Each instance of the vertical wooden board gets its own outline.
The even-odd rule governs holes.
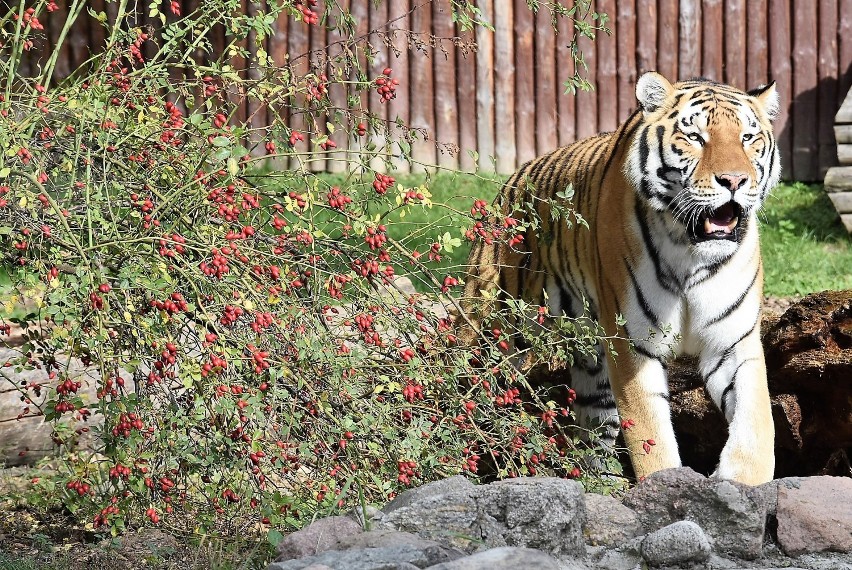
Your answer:
[[[455,51],[451,42],[454,32],[450,0],[436,0],[432,5],[433,13],[433,33],[440,38],[445,38],[440,48],[435,50],[433,62],[433,72],[435,79],[436,140],[439,144],[438,153],[438,164],[443,168],[458,169],[458,132],[457,107],[455,98],[456,84]]]
[[[794,104],[792,109],[794,141],[792,161],[793,165],[792,172],[794,179],[804,181],[816,180],[818,176],[817,161],[817,130],[818,124],[814,113],[817,103],[817,16],[813,0],[793,0],[795,31],[793,35],[793,72]]]
[[[296,85],[302,85],[302,78],[308,71],[308,59],[306,55],[309,45],[309,33],[308,24],[291,18],[289,23],[288,34],[288,50],[290,57],[290,72]],[[293,156],[290,162],[291,169],[300,169],[305,166],[306,154],[310,146],[310,138],[308,121],[303,112],[296,109],[304,104],[305,99],[303,94],[298,94],[291,97],[289,124],[290,129],[300,132],[304,137],[304,141],[297,142],[294,150],[301,156]]]
[[[616,29],[618,24],[615,20],[615,0],[599,0],[596,4],[596,9],[611,16],[606,26],[612,31],[612,35],[602,32],[598,33],[596,41],[597,56],[596,87],[598,94],[598,118],[597,131],[602,132],[614,131],[618,122],[618,86],[616,72],[617,56]]]
[[[393,46],[389,56],[391,66],[393,70],[393,77],[398,78],[400,82],[399,95],[388,104],[388,120],[393,123],[400,119],[406,125],[410,119],[408,89],[412,82],[409,70],[409,52],[407,31],[411,25],[408,14],[409,8],[409,0],[396,0],[389,3],[389,28],[393,36],[392,40]],[[394,158],[394,169],[399,172],[406,173],[410,171],[410,163],[406,160]],[[399,138],[403,134],[394,128],[392,137]],[[399,147],[395,145],[391,150],[396,156],[399,152]]]
[[[682,80],[693,77],[701,67],[701,47],[702,43],[701,32],[701,0],[681,0],[679,18],[679,39],[678,78]]]
[[[234,113],[234,117],[235,123],[242,123],[246,121],[248,114],[247,100],[245,94],[244,88],[241,84],[239,88],[231,93],[231,99],[237,106]],[[230,63],[233,68],[243,79],[247,78],[246,59],[240,55],[236,55],[230,59]],[[247,3],[251,0],[240,0],[240,12],[245,13],[247,9]],[[247,39],[242,39],[234,43],[241,48],[247,48]],[[175,76],[179,76],[182,72],[176,69],[174,71]]]
[[[597,123],[598,110],[597,101],[597,91],[578,91],[576,95],[575,112],[576,137],[580,140],[594,135],[598,133]],[[592,85],[596,85],[596,61],[595,42],[584,37],[580,37],[577,41],[579,49],[583,56],[587,68],[580,70],[580,74],[586,78]]]
[[[724,81],[740,89],[746,89],[746,24],[747,20],[745,0],[725,0],[725,13],[724,28],[725,40],[724,44],[725,58],[725,72]]]
[[[848,91],[852,88],[852,0],[839,0],[839,12],[840,16],[838,26],[838,37],[839,39],[838,50],[839,78],[837,108],[839,108]]]
[[[284,13],[271,23],[271,32],[267,42],[267,51],[271,60],[271,64],[277,69],[287,65],[287,51],[288,47],[287,34],[289,19],[288,15]],[[267,124],[274,129],[277,139],[277,153],[286,152],[287,138],[282,130],[277,129],[281,124],[288,125],[288,107],[287,102],[279,91],[267,108]],[[274,168],[286,168],[286,159],[277,158],[269,161]]]
[[[827,169],[837,164],[837,156],[834,135],[834,116],[836,112],[835,107],[838,95],[838,41],[837,37],[838,21],[838,0],[819,0],[818,45],[818,110],[819,114],[818,141],[819,146],[818,153],[819,179],[824,178]]]
[[[309,69],[315,76],[318,83],[322,81],[322,75],[326,75],[327,69],[325,58],[327,43],[327,30],[322,19],[324,15],[321,12],[326,6],[318,5],[315,9],[320,14],[320,23],[309,26]],[[327,158],[335,155],[336,148],[327,152],[318,147],[314,147],[314,156],[310,157],[309,170],[316,172],[322,172],[327,170]],[[311,117],[310,129],[316,138],[329,135],[326,125],[327,119],[324,113],[314,112]],[[331,134],[330,139],[337,144],[338,140],[343,134],[336,136]]]
[[[558,118],[558,138],[560,147],[576,141],[575,116],[575,95],[571,93],[566,93],[565,84],[574,74],[574,63],[570,48],[570,44],[573,34],[573,24],[569,17],[562,17],[557,21],[558,31],[556,42],[556,49],[558,92],[557,96]]]
[[[514,15],[513,3],[502,1],[494,4],[494,39],[495,83],[498,87],[495,91],[495,146],[496,168],[498,173],[511,173],[517,168],[517,157],[514,133],[516,132],[515,119],[515,72],[513,19]]]
[[[89,47],[88,40],[90,33],[90,27],[96,24],[92,19],[85,7],[80,13],[77,19],[73,30],[69,35],[66,41],[69,45],[72,53],[70,61],[72,70],[76,70],[85,63],[89,56]]]
[[[628,118],[630,114],[636,107],[635,91],[636,75],[636,13],[634,0],[619,0],[616,17],[617,27],[617,55],[618,64],[617,68],[618,90],[618,122],[622,122]]]
[[[536,157],[535,114],[535,75],[534,68],[535,64],[534,45],[534,16],[524,0],[514,0],[514,28],[516,72],[515,77],[515,142],[517,146],[517,160],[520,165]]]
[[[434,50],[428,48],[424,51],[418,51],[412,55],[410,62],[412,81],[409,88],[411,119],[411,126],[418,129],[417,138],[412,147],[412,155],[416,163],[412,169],[419,171],[436,164],[436,150],[434,142],[435,126],[434,101],[435,94],[431,60],[435,55]],[[422,38],[428,38],[432,31],[431,3],[421,3],[413,8],[411,19],[413,31],[419,33]]]
[[[495,122],[494,105],[494,49],[492,33],[481,27],[477,27],[476,32],[477,51],[476,60],[476,106],[477,150],[479,157],[478,168],[487,171],[493,171],[493,164],[492,160],[495,150],[495,137],[494,126]],[[489,22],[494,22],[494,0],[478,0],[477,5],[481,11],[484,19]]]
[[[636,0],[636,15],[637,69],[637,75],[650,71],[658,70],[657,57],[658,21],[657,0]]]
[[[779,96],[779,113],[774,122],[773,126],[782,162],[782,176],[786,179],[793,179],[792,164],[792,143],[793,137],[792,122],[790,118],[790,108],[793,97],[793,85],[791,75],[791,35],[790,4],[789,0],[769,0],[769,12],[772,16],[769,31],[770,76],[776,82],[776,86]]]
[[[556,127],[556,66],[554,50],[555,42],[555,31],[553,27],[550,11],[542,6],[535,16],[535,49],[534,53],[535,63],[534,67],[535,75],[535,113],[536,135],[536,154],[540,155],[553,150],[558,146]]]
[[[768,35],[767,20],[767,0],[751,0],[748,4],[746,42],[747,46],[746,69],[746,89],[752,89],[768,82],[769,70]]]
[[[264,144],[266,125],[266,104],[255,96],[247,99],[247,128],[249,129],[246,144],[252,156],[263,156],[266,152]],[[253,30],[249,33],[247,42],[250,55],[247,71],[247,78],[251,83],[255,83],[261,78],[261,72],[257,66],[258,40],[256,32]],[[252,2],[247,2],[247,16],[256,17],[263,8],[263,3],[259,6]],[[189,10],[194,9],[195,0],[185,0],[184,4]]]
[[[350,137],[355,126],[361,119],[354,121],[348,112],[347,98],[348,90],[347,86],[341,82],[345,80],[347,76],[345,62],[341,61],[343,54],[343,48],[339,42],[346,36],[339,28],[342,18],[342,10],[348,11],[350,3],[346,0],[339,3],[326,14],[327,18],[327,45],[325,52],[327,59],[327,73],[331,83],[329,87],[329,100],[331,104],[331,108],[328,114],[328,120],[334,125],[335,131],[333,139],[337,146],[337,152],[334,160],[326,160],[326,171],[331,172],[348,172],[349,160]]]
[[[702,32],[703,38],[701,75],[706,78],[722,82],[724,77],[724,36],[725,32],[724,25],[724,5],[723,0],[704,0],[702,6]]]
[[[673,82],[678,79],[678,51],[679,31],[678,0],[659,0],[658,8],[659,12],[657,31],[658,43],[657,70],[669,80]]]
[[[373,61],[369,71],[370,78],[376,78],[380,76],[385,68],[390,67],[389,48],[384,42],[381,34],[386,32],[388,20],[388,3],[379,3],[369,2],[369,27],[370,31],[369,42],[374,51]],[[371,89],[368,99],[369,112],[387,125],[389,115],[389,103],[381,103],[381,97],[376,90]],[[380,152],[387,148],[386,137],[377,135],[370,135],[370,140]],[[386,171],[382,157],[377,157],[371,161],[370,166],[375,170]],[[390,77],[394,78],[393,72]]]
[[[477,134],[478,130],[478,116],[477,112],[478,98],[478,90],[483,87],[477,87],[479,72],[477,62],[479,57],[473,49],[475,42],[475,33],[469,30],[463,31],[457,26],[456,31],[460,41],[459,45],[456,50],[457,80],[457,91],[456,96],[458,104],[459,140],[461,149],[460,156],[460,168],[468,173],[477,170],[477,165],[472,153],[477,152],[478,144]]]

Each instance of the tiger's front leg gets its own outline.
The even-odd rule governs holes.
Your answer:
[[[772,417],[763,350],[760,338],[759,327],[756,323],[745,335],[738,339],[730,339],[726,342],[705,347],[700,356],[699,368],[709,394],[718,408],[722,411],[729,425],[728,439],[722,451],[715,475],[721,478],[734,480],[751,485],[757,485],[772,480],[774,472],[774,423]]]
[[[622,424],[623,434],[637,479],[643,478],[658,470],[682,466],[672,424],[666,371],[662,360],[633,351],[626,341],[615,342],[615,348],[619,355],[615,362],[611,357],[609,363],[611,385]]]

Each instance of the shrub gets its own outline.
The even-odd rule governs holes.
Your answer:
[[[259,522],[281,528],[298,527],[315,513],[390,498],[403,487],[458,473],[499,477],[546,473],[597,481],[586,460],[593,455],[556,421],[569,414],[570,392],[532,391],[504,349],[510,326],[488,331],[480,347],[459,346],[451,318],[463,273],[433,271],[442,256],[465,239],[512,239],[518,232],[481,202],[468,213],[431,203],[428,186],[405,187],[395,181],[390,162],[419,135],[400,124],[383,122],[362,110],[361,99],[375,89],[385,101],[393,97],[393,69],[371,78],[359,62],[369,48],[356,34],[352,17],[334,2],[289,1],[244,15],[233,1],[212,0],[187,15],[175,1],[165,14],[153,3],[149,15],[165,23],[160,32],[134,25],[124,2],[114,22],[99,14],[108,32],[104,48],[64,80],[52,78],[58,48],[35,78],[17,72],[54,3],[21,3],[2,16],[4,93],[0,108],[1,240],[20,293],[36,299],[30,313],[10,321],[30,330],[15,368],[43,370],[43,382],[18,387],[30,414],[42,414],[57,425],[56,442],[66,451],[61,488],[66,506],[98,527],[120,531],[128,524],[172,522],[206,531],[239,531]],[[343,50],[302,75],[244,44],[262,40],[279,17],[291,17],[294,25],[332,26],[343,36]],[[601,333],[564,318],[541,331],[535,346],[543,359],[565,362],[575,351],[588,352]],[[405,211],[443,207],[446,232],[425,248],[417,249],[417,235],[395,240],[387,225]],[[281,168],[282,160],[297,165],[317,156],[345,163],[348,174],[341,185],[301,168]],[[282,111],[271,126],[253,130],[236,112],[246,101]],[[83,401],[80,378],[70,374],[70,359],[78,359],[97,379],[97,398]],[[454,16],[462,26],[475,25],[479,14],[469,3],[455,2]],[[73,439],[87,428],[96,433],[96,450],[75,449]],[[348,89],[348,107],[335,108],[327,94],[334,84]],[[226,29],[230,44],[217,55],[210,39],[213,29]],[[519,302],[513,313],[536,315],[523,326],[538,328],[538,309]],[[399,278],[408,275],[429,285],[425,294],[403,287]],[[86,3],[73,1],[63,38]],[[228,55],[246,58],[249,74],[230,67]],[[347,154],[334,151],[338,136],[355,140]],[[285,119],[298,115],[312,132],[292,128]],[[388,142],[380,147],[366,141],[370,134]],[[78,421],[76,430],[61,427],[68,417]]]

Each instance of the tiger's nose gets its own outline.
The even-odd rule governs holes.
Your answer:
[[[715,179],[718,184],[727,189],[732,193],[733,193],[745,186],[749,179],[749,175],[742,173],[726,173],[726,174],[715,175]]]

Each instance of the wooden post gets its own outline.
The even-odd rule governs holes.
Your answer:
[[[332,82],[329,88],[329,99],[333,108],[333,112],[340,120],[336,126],[337,130],[333,139],[339,151],[340,160],[328,160],[326,164],[328,172],[345,172],[349,170],[351,156],[348,152],[351,146],[350,137],[361,118],[360,114],[355,118],[349,113],[347,100],[348,90],[347,86],[338,82],[347,79],[346,71],[340,64],[334,62],[343,54],[343,47],[337,43],[343,38],[343,34],[337,29],[328,30],[327,36],[329,45],[327,51],[329,62],[328,68],[329,78]],[[336,10],[329,15],[335,29],[341,19],[341,13]],[[338,1],[339,10],[349,10],[349,0]]]
[[[723,81],[724,75],[724,24],[724,11],[723,0],[704,0],[702,7],[703,40],[702,45],[702,76],[715,81]]]
[[[513,3],[499,0],[494,6],[494,37],[495,83],[498,87],[495,91],[495,118],[496,122],[495,139],[496,171],[503,174],[511,173],[518,167],[515,139],[516,126],[515,121],[516,102],[515,97],[515,61],[514,54]]]
[[[793,164],[792,173],[795,180],[810,181],[816,180],[818,176],[817,161],[817,131],[818,123],[814,114],[817,103],[817,34],[818,30],[815,6],[813,0],[794,0],[794,15],[795,29],[793,47],[793,84],[795,95],[793,110],[793,123],[794,143],[792,160]]]
[[[536,157],[535,139],[535,78],[534,67],[535,63],[533,47],[534,37],[534,18],[532,12],[528,8],[525,0],[514,0],[514,28],[516,68],[515,77],[515,140],[517,148],[517,162],[522,164]]]
[[[838,33],[839,43],[838,48],[839,70],[839,80],[838,105],[842,102],[845,95],[852,87],[852,16],[852,0],[840,0],[838,12],[841,16],[838,23]]]
[[[374,56],[372,64],[367,71],[370,79],[375,78],[382,74],[382,71],[390,65],[388,49],[376,32],[380,32],[386,28],[388,20],[388,3],[384,2],[380,3],[368,2],[369,16],[368,20],[370,33],[369,42],[374,49]],[[389,118],[389,107],[393,101],[382,103],[381,97],[375,89],[371,89],[368,98],[369,112],[386,124]],[[382,135],[368,135],[370,141],[379,153],[383,153],[386,149],[386,138]],[[386,170],[384,160],[380,155],[370,161],[370,169],[382,172]]]
[[[272,31],[268,39],[267,51],[275,67],[279,68],[288,65],[288,32],[289,16],[285,12],[279,16],[271,25]],[[280,93],[267,109],[267,124],[274,128],[280,125],[289,125],[288,103]],[[282,131],[276,129],[276,134],[278,138],[276,153],[283,153],[287,147],[286,137]],[[286,158],[276,158],[268,162],[274,168],[286,168]]]
[[[460,161],[460,168],[467,172],[473,172],[478,168],[472,154],[478,149],[477,134],[479,125],[477,112],[478,98],[478,78],[478,69],[477,62],[479,57],[472,47],[475,39],[475,34],[471,31],[462,32],[457,25],[456,31],[463,44],[456,49],[456,60],[458,68],[458,80],[456,84],[457,91],[456,96],[458,104],[459,139],[461,148]]]
[[[773,17],[769,30],[770,62],[771,78],[776,82],[776,86],[779,96],[779,113],[773,125],[777,143],[781,157],[783,177],[787,179],[792,179],[794,175],[792,168],[792,147],[793,141],[792,122],[789,115],[791,103],[793,98],[791,74],[791,38],[790,5],[789,0],[769,0],[770,12]]]
[[[598,131],[597,122],[598,111],[597,102],[597,95],[595,91],[588,92],[578,91],[576,95],[576,110],[575,119],[577,138],[582,139],[595,135]],[[597,60],[595,43],[582,36],[578,41],[578,46],[583,56],[587,69],[580,69],[581,75],[585,76],[592,85],[596,85],[597,77]]]
[[[678,79],[678,43],[679,39],[678,26],[678,0],[659,0],[659,16],[657,29],[658,37],[657,44],[659,48],[657,59],[658,66],[657,70],[669,80],[673,82]]]
[[[436,135],[438,164],[443,168],[458,169],[459,159],[456,149],[459,143],[457,108],[455,96],[456,88],[455,50],[449,40],[445,40],[441,48],[434,50],[433,69],[435,80],[435,101]],[[437,38],[452,38],[454,31],[449,0],[435,0],[432,6],[433,12],[433,31]]]
[[[288,36],[288,52],[290,56],[290,69],[293,79],[302,78],[308,69],[308,62],[307,57],[303,57],[309,46],[308,25],[302,21],[292,20],[289,25]],[[304,141],[298,142],[295,146],[295,151],[301,154],[307,152],[310,147],[311,140],[308,123],[302,112],[291,112],[288,126],[293,130],[300,132],[304,137]],[[303,168],[304,156],[291,158],[290,168],[295,170]],[[293,97],[300,105],[304,100],[304,94],[298,94]]]
[[[476,37],[478,48],[476,60],[476,113],[477,139],[479,158],[478,169],[490,172],[494,169],[492,160],[495,152],[494,113],[494,77],[493,73],[494,55],[493,36],[491,32],[480,27],[476,28]],[[489,22],[494,22],[494,0],[478,0],[477,5],[481,10],[484,19]]]
[[[828,168],[837,165],[837,156],[833,130],[838,81],[838,44],[836,32],[838,28],[838,0],[819,0],[819,17],[818,102],[817,108],[819,113],[818,140],[819,147],[818,152],[819,178],[824,177]]]
[[[612,35],[601,32],[597,34],[596,43],[597,56],[596,87],[598,95],[598,115],[597,128],[598,132],[610,132],[616,129],[618,122],[618,84],[616,74],[617,53],[616,34],[616,27],[620,27],[615,18],[615,0],[600,0],[596,5],[597,9],[608,14],[610,19],[607,25],[612,31]]]
[[[557,22],[558,29],[556,45],[557,53],[557,77],[559,90],[557,96],[558,118],[558,138],[560,147],[576,141],[575,114],[575,96],[571,93],[565,93],[565,82],[574,75],[574,62],[568,46],[573,34],[572,21],[567,17],[561,17]]]
[[[656,0],[637,0],[636,14],[637,46],[637,56],[638,76],[645,72],[659,70],[657,59],[658,16]]]
[[[407,94],[412,82],[412,78],[410,74],[410,53],[407,32],[410,26],[410,19],[408,13],[410,6],[408,0],[396,0],[389,3],[389,29],[395,30],[393,40],[394,49],[390,53],[390,65],[393,70],[393,77],[399,79],[400,83],[397,97],[388,104],[388,120],[395,123],[398,119],[407,125],[410,120],[409,100]],[[393,162],[396,171],[402,173],[410,173],[410,161],[395,158]],[[396,154],[400,151],[399,147],[395,145],[391,150]],[[396,136],[403,134],[396,131]]]
[[[724,47],[725,55],[725,82],[741,89],[747,89],[746,82],[746,24],[747,20],[745,0],[726,0],[725,5],[724,31],[725,37]]]
[[[540,155],[553,150],[558,147],[556,127],[556,89],[555,40],[555,33],[549,11],[541,7],[535,17],[535,49],[534,53],[535,63],[534,67],[535,77],[535,115],[536,155]]]
[[[428,40],[432,31],[431,3],[420,0],[414,0],[411,22],[413,31],[420,34],[420,40],[426,43],[425,51],[418,51],[412,55],[410,62],[411,82],[409,86],[411,126],[419,129],[417,139],[412,146],[412,157],[418,164],[413,165],[412,170],[422,172],[428,167],[436,163],[434,98],[434,85],[431,59],[435,51],[428,47]]]
[[[617,69],[618,91],[618,119],[619,123],[626,120],[637,105],[635,95],[635,84],[637,79],[636,70],[636,23],[636,14],[634,0],[619,0],[616,19],[617,23],[618,63]],[[644,29],[642,33],[647,33]]]
[[[696,70],[701,68],[701,54],[699,48],[702,44],[701,35],[701,5],[700,0],[681,0],[680,4],[679,25],[679,34],[680,38],[679,51],[678,80],[688,79],[694,75]]]

